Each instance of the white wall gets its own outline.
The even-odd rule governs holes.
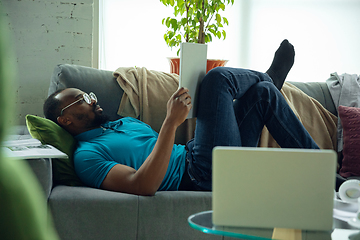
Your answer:
[[[360,33],[359,29],[360,17],[360,0],[290,0],[250,0],[250,22],[251,28],[248,37],[250,53],[249,58],[248,67],[254,69],[266,71],[273,57],[273,53],[277,48],[282,39],[287,38],[295,46],[295,63],[286,79],[289,81],[302,81],[306,82],[317,81],[323,82],[330,77],[330,74],[336,72],[339,74],[347,73],[352,74],[360,74],[360,65],[358,59],[360,55]]]
[[[0,0],[0,7],[8,22],[8,26],[13,40],[16,56],[16,61],[18,72],[18,83],[14,93],[16,97],[17,114],[14,124],[25,124],[25,115],[28,114],[43,116],[42,107],[43,103],[46,98],[52,72],[54,68],[57,64],[64,63],[77,64],[87,66],[92,66],[93,34],[93,6],[94,0],[63,0],[59,1],[55,0]]]

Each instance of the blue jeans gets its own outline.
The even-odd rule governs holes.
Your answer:
[[[257,147],[263,127],[266,126],[271,134],[280,146],[284,148],[300,148],[317,149],[319,148],[302,124],[293,112],[278,89],[274,85],[272,80],[267,74],[249,70],[223,67],[219,67],[210,71],[203,80],[200,87],[197,117],[195,135],[194,139],[188,142],[187,146],[189,150],[188,157],[188,174],[198,190],[211,190],[212,178],[212,149],[216,146],[236,146]]]

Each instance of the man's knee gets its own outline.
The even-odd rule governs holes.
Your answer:
[[[202,83],[203,84],[211,85],[213,87],[220,87],[227,83],[229,79],[229,68],[225,67],[216,67],[208,72],[205,76]]]
[[[254,92],[258,94],[263,96],[266,95],[267,97],[274,96],[281,94],[280,92],[273,83],[265,81],[261,82],[260,82],[254,85]]]
[[[272,82],[266,81],[260,81],[262,82],[258,82],[256,85],[257,88],[263,89],[267,89],[271,91],[273,91],[277,88],[276,87]]]
[[[205,78],[210,79],[218,79],[224,77],[225,75],[224,73],[227,71],[225,67],[217,67],[212,69],[206,74]]]
[[[220,74],[228,70],[228,67],[216,67],[212,69],[206,74]]]

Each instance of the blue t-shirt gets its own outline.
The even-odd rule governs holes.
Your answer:
[[[127,117],[104,124],[102,128],[93,129],[80,134],[75,137],[79,142],[74,154],[74,162],[75,170],[80,179],[86,184],[93,187],[100,188],[101,184],[111,168],[118,164],[122,164],[138,170],[143,163],[153,150],[159,134],[153,130],[150,126],[134,118]],[[158,190],[159,191],[174,190],[178,190],[179,185],[185,170],[185,163],[186,153],[185,146],[174,144],[168,168],[165,176]]]

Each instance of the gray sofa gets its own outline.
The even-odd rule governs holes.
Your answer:
[[[54,223],[61,239],[77,240],[82,239],[104,239],[108,240],[113,239],[232,239],[225,237],[205,234],[191,228],[186,221],[191,214],[211,209],[211,192],[186,192],[182,191],[172,192],[157,192],[155,196],[149,197],[138,196],[101,190],[82,186],[78,187],[61,185],[53,186],[51,163],[57,160],[45,159],[36,159],[29,162],[40,181],[46,195]],[[113,120],[120,117],[116,114],[123,91],[112,76],[112,72],[80,66],[63,64],[56,67],[50,81],[49,94],[60,88],[69,87],[75,87],[87,92],[95,92],[99,99],[99,103],[106,112]],[[331,112],[338,115],[325,82],[318,83],[292,83],[309,95],[315,98]],[[189,138],[189,133],[184,136],[177,137],[177,142],[182,143]],[[189,124],[180,131],[191,131],[193,125]],[[339,175],[338,182],[345,181]],[[27,135],[26,130],[22,134]]]

